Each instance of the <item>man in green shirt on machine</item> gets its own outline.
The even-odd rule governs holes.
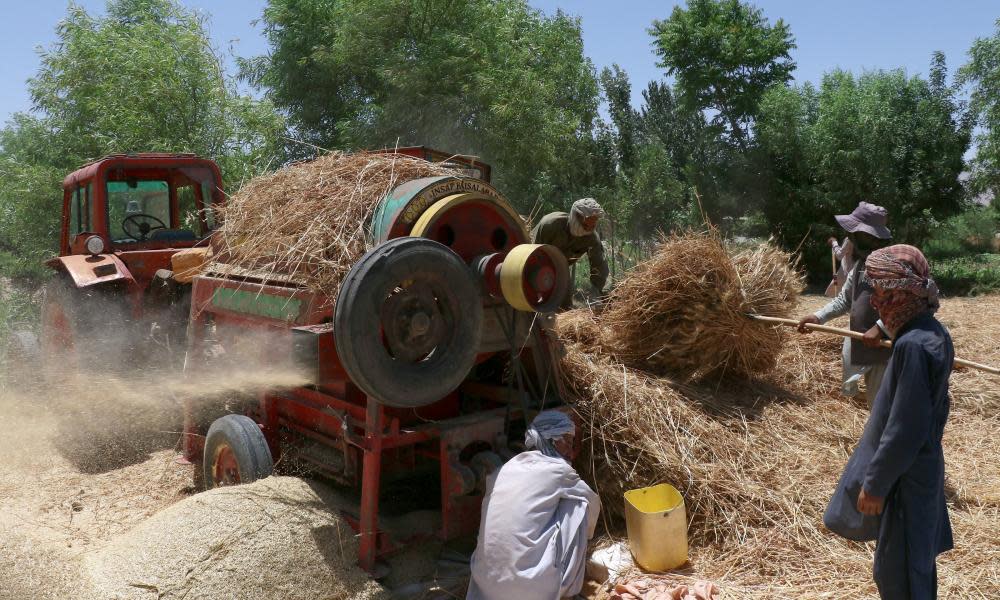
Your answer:
[[[532,242],[536,244],[550,244],[559,249],[565,256],[569,265],[573,266],[583,255],[587,253],[590,270],[590,281],[599,296],[603,296],[603,292],[609,273],[609,269],[602,243],[595,229],[604,211],[594,198],[585,198],[575,201],[569,213],[561,212],[551,213],[542,218],[532,232]],[[561,311],[571,309],[574,288],[571,284],[560,306]]]

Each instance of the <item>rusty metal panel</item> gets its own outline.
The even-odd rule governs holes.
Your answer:
[[[48,262],[49,266],[63,269],[68,273],[76,287],[82,288],[98,284],[121,280],[126,282],[131,288],[136,283],[131,273],[125,265],[118,257],[109,254],[95,256],[71,255],[54,258]]]

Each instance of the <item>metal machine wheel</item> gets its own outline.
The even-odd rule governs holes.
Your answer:
[[[464,380],[474,363],[480,343],[483,310],[481,296],[471,271],[458,255],[441,244],[425,238],[401,237],[381,244],[361,258],[344,280],[337,299],[334,320],[334,332],[338,356],[350,379],[368,395],[389,406],[406,408],[423,406],[439,400],[451,392]]]
[[[461,256],[468,258],[494,252],[507,252],[518,244],[531,239],[523,220],[506,202],[500,199],[478,194],[466,193],[448,196],[436,202],[425,210],[414,224],[409,234],[413,237],[425,237],[442,243]]]
[[[228,485],[252,482],[270,476],[273,471],[273,461],[271,453],[263,434],[255,421],[247,416],[230,414],[215,420],[210,427],[206,437],[202,467],[204,484],[207,489]]]

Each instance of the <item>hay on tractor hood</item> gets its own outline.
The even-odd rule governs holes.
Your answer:
[[[785,334],[778,328],[748,318],[748,314],[789,317],[803,286],[801,276],[796,272],[788,254],[769,244],[731,254],[717,233],[710,231],[671,236],[662,241],[651,258],[635,267],[616,286],[601,317],[601,342],[623,363],[652,373],[671,374],[689,380],[720,372],[741,376],[765,373],[774,367]]]
[[[314,291],[333,298],[347,272],[369,248],[366,240],[371,218],[380,201],[394,188],[410,179],[455,174],[453,170],[438,164],[398,154],[347,153],[332,152],[310,161],[297,163],[270,174],[255,178],[242,187],[221,210],[222,224],[213,242],[214,259],[208,270],[232,273],[234,266],[239,272],[282,280],[294,279]]]

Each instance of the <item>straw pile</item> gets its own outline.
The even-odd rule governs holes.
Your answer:
[[[561,367],[584,425],[584,455],[578,465],[604,499],[605,523],[613,534],[620,530],[624,490],[662,482],[674,484],[684,494],[688,516],[691,569],[669,579],[708,578],[720,583],[729,598],[806,598],[871,597],[877,595],[871,579],[872,545],[847,542],[824,530],[821,516],[851,449],[859,438],[868,414],[863,402],[839,396],[841,339],[817,334],[788,336],[772,370],[765,378],[705,380],[695,383],[661,377],[623,365],[598,342],[607,336],[602,318],[583,310],[560,315],[556,327],[567,347]],[[1000,405],[1000,384],[973,372],[954,374],[952,411],[945,437],[947,490],[957,549],[941,556],[938,563],[942,596],[961,598],[1000,597],[1000,548],[995,537],[1000,528],[1000,474],[985,464],[1000,451],[1000,428],[994,416]],[[969,326],[968,339],[979,352],[964,350],[961,327],[953,326],[958,351],[988,362],[1000,362],[1000,343]],[[946,302],[939,316],[946,324],[963,323],[971,305],[994,316],[1000,305],[1000,298]],[[813,299],[796,313],[815,310],[826,300]]]
[[[255,178],[240,189],[220,211],[223,222],[213,243],[214,258],[209,270],[232,272],[232,267],[251,272],[257,277],[294,278],[312,290],[334,298],[346,273],[367,250],[366,236],[372,214],[383,197],[395,187],[411,179],[452,174],[452,169],[405,155],[331,152],[311,161],[294,164],[273,173]]]
[[[390,596],[356,566],[357,544],[354,534],[337,512],[337,499],[322,485],[291,477],[271,477],[248,485],[216,489],[188,498],[159,513],[84,560],[95,598],[255,598],[368,600]]]
[[[741,376],[760,374],[772,369],[782,345],[783,333],[772,326],[749,319],[745,315],[788,316],[802,288],[801,278],[790,263],[789,255],[768,244],[731,255],[715,231],[672,236],[661,241],[652,258],[638,265],[616,285],[601,319],[604,326],[601,343],[623,363],[652,373],[673,374],[691,381],[719,371]]]

